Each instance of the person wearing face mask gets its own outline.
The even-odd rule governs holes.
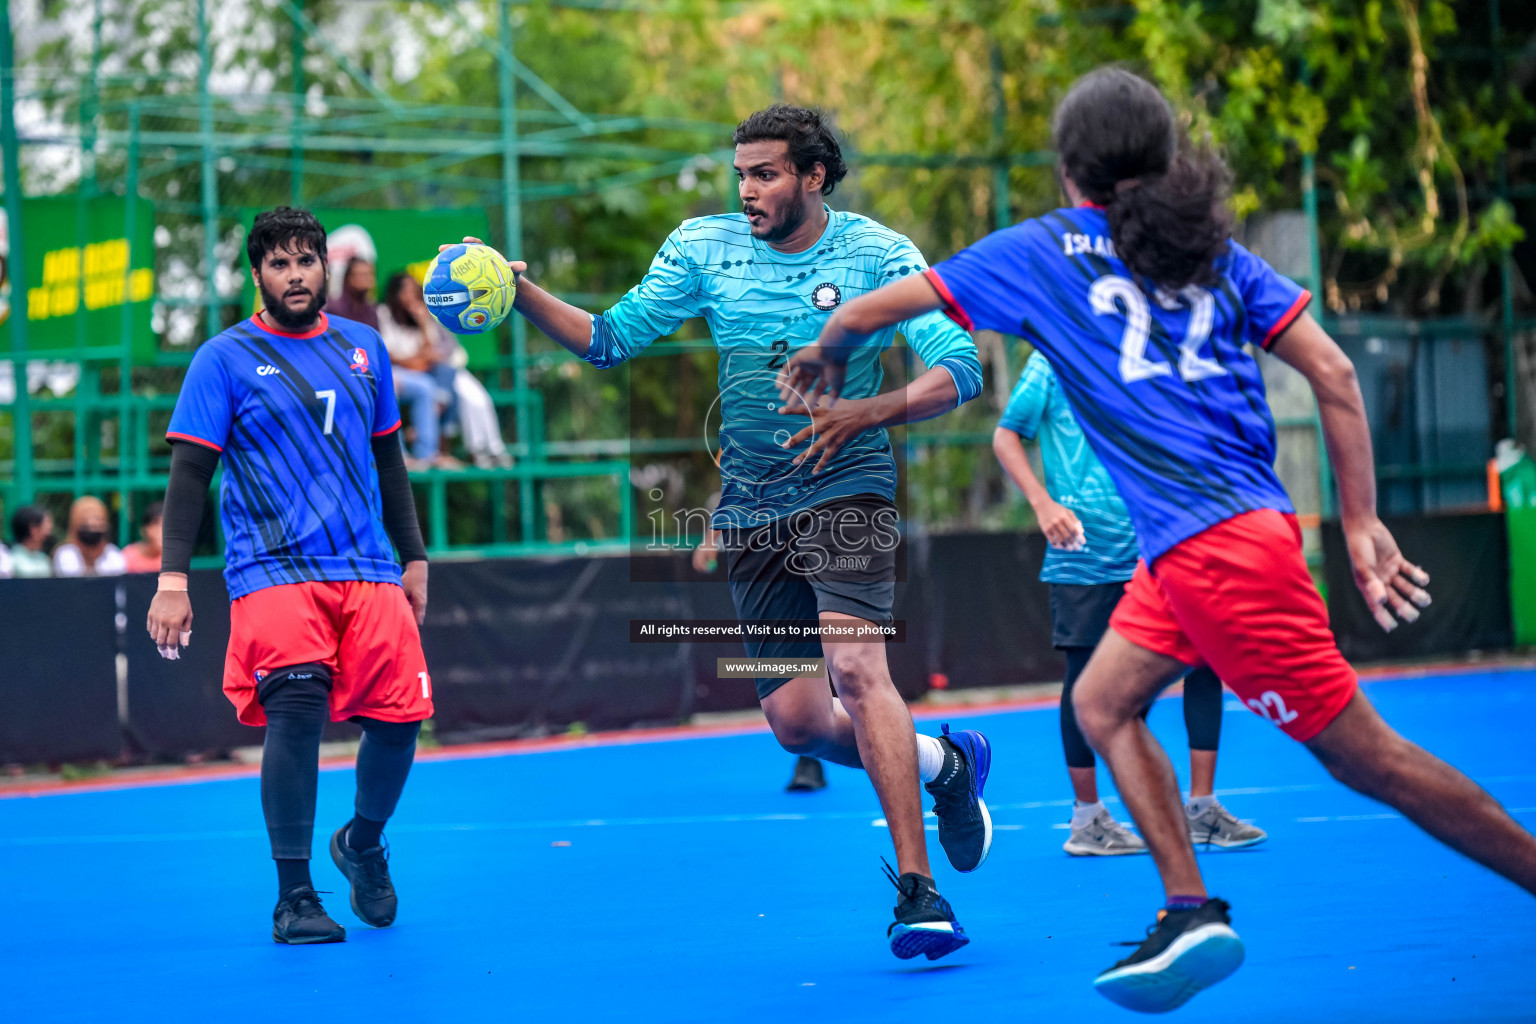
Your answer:
[[[92,496],[82,496],[74,501],[70,509],[67,539],[53,552],[53,575],[64,577],[121,575],[127,571],[126,561],[121,550],[108,540],[108,509],[101,500]]]

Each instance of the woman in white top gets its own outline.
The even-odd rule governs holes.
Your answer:
[[[54,575],[59,577],[104,576],[121,575],[127,571],[126,560],[118,547],[108,541],[109,520],[107,507],[100,499],[90,496],[82,496],[74,501],[70,509],[67,539],[54,550],[53,557]]]
[[[444,416],[445,432],[452,433],[455,417],[462,433],[465,448],[478,466],[511,466],[494,404],[482,383],[466,369],[468,357],[462,345],[427,311],[418,280],[403,271],[392,276],[385,286],[385,302],[378,309],[381,336],[389,353],[399,382],[401,369],[407,370],[407,381],[412,373],[428,375],[453,390],[457,416]]]

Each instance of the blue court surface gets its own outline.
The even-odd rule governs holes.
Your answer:
[[[952,717],[991,736],[996,762],[987,794],[998,830],[989,862],[971,876],[949,870],[935,841],[936,876],[974,942],[939,962],[894,960],[883,939],[896,894],[879,869],[890,843],[863,775],[831,768],[829,789],[812,795],[783,793],[793,760],[764,732],[419,762],[389,834],[402,908],[394,928],[372,931],[349,913],[343,881],[327,858],[315,860],[315,879],[350,935],[346,944],[287,948],[269,940],[275,890],[254,777],[0,800],[0,877],[6,881],[0,945],[0,1021],[257,1021],[1075,1021],[1136,1019],[1091,991],[1092,976],[1124,954],[1112,941],[1140,939],[1161,898],[1149,858],[1073,859],[1061,852],[1068,802],[1054,708]],[[1536,1021],[1536,899],[1431,841],[1405,820],[1333,783],[1300,747],[1228,698],[1217,792],[1232,811],[1269,829],[1271,841],[1251,851],[1202,854],[1211,891],[1228,898],[1249,959],[1238,973],[1174,1015],[1246,1022]],[[1536,825],[1536,672],[1511,670],[1369,683],[1367,692],[1398,729],[1473,775],[1528,826]],[[316,853],[350,812],[350,770],[322,773]],[[1171,698],[1155,708],[1151,721],[1186,776],[1181,714]],[[920,728],[936,732],[938,721],[920,712]]]

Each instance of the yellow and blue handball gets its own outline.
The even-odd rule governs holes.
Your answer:
[[[515,294],[514,274],[501,254],[491,247],[483,244],[455,244],[440,252],[429,265],[423,287],[425,303],[437,320],[454,333],[465,335],[477,334],[492,330],[506,318],[512,307]]]

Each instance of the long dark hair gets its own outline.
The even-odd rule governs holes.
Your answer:
[[[1156,86],[1125,70],[1106,66],[1079,78],[1055,110],[1052,128],[1060,166],[1087,199],[1105,208],[1117,254],[1140,279],[1176,290],[1191,283],[1208,284],[1215,278],[1213,263],[1226,250],[1234,222],[1227,202],[1231,178],[1222,158],[1209,147],[1192,145],[1177,124],[1173,110]]]
[[[406,311],[401,300],[401,293],[414,279],[413,275],[406,271],[399,271],[388,277],[383,294],[383,300],[396,323],[405,326],[416,326],[417,322],[411,314]]]

